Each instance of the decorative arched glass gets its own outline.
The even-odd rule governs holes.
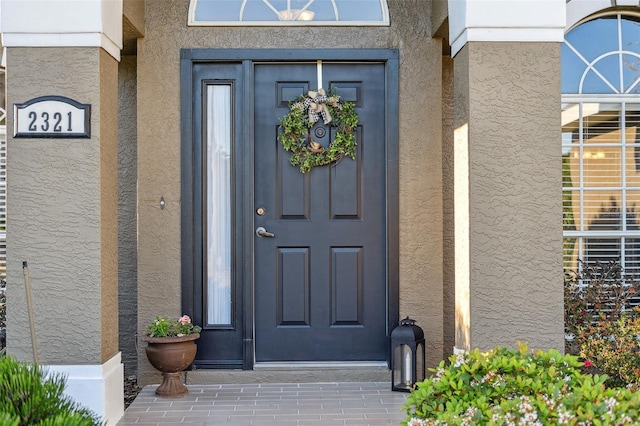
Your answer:
[[[580,25],[567,33],[562,49],[562,94],[640,94],[640,23],[638,18],[617,14],[598,18]]]
[[[389,15],[386,0],[190,0],[188,24],[192,26],[304,26],[310,25],[319,26],[381,26],[389,24]]]

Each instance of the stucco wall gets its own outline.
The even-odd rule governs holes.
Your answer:
[[[116,253],[116,150],[116,61],[98,48],[7,48],[8,106],[44,95],[62,95],[92,105],[91,118],[92,131],[91,139],[12,139],[13,108],[8,107],[8,213],[7,236],[8,278],[7,341],[8,351],[20,359],[32,360],[32,351],[22,262],[27,260],[32,289],[36,332],[40,363],[65,364],[71,360],[76,364],[100,364],[117,352]],[[48,81],[56,83],[53,93]]]
[[[100,263],[101,309],[100,313],[101,329],[100,340],[101,344],[102,364],[114,356],[119,350],[118,323],[118,277],[116,272],[118,268],[118,131],[118,63],[109,53],[102,49],[98,49],[100,57],[99,80],[100,104],[95,106],[99,108],[100,122],[99,133],[100,156],[99,169],[100,208],[98,227],[100,231],[100,252],[93,255],[100,256]]]
[[[453,100],[454,111],[453,122],[453,185],[449,186],[449,181],[444,185],[446,189],[445,195],[452,191],[453,200],[454,242],[453,247],[447,246],[444,254],[454,253],[451,258],[447,257],[447,262],[453,262],[453,294],[455,302],[454,314],[455,320],[455,333],[454,344],[460,348],[470,348],[470,310],[469,289],[470,285],[469,268],[469,161],[468,135],[470,98],[469,85],[469,65],[468,48],[465,46],[457,53],[453,62],[454,95]]]
[[[400,318],[410,315],[425,332],[428,365],[435,365],[443,358],[442,233],[442,127],[441,40],[431,38],[429,11],[421,2],[389,1],[394,36],[392,47],[400,47],[400,138],[399,142],[400,212]]]
[[[455,342],[455,257],[454,180],[454,80],[453,59],[449,56],[444,56],[442,66],[442,106],[443,116],[442,146],[443,204],[443,342],[444,358],[448,357],[452,353]]]
[[[134,56],[122,56],[118,69],[119,90],[118,163],[118,247],[119,327],[119,344],[125,369],[125,376],[134,375],[137,369],[137,218],[136,212],[137,198],[137,72],[136,65],[138,59]]]
[[[135,28],[135,30],[141,33],[144,31],[144,18],[145,0],[123,0],[123,16],[126,21],[128,21],[131,26]]]
[[[448,37],[448,0],[432,0],[431,5],[431,23],[432,27],[431,34],[435,36],[444,37]],[[446,47],[448,48],[448,42]]]
[[[145,38],[139,42],[138,126],[139,130],[138,168],[139,230],[138,274],[139,280],[139,329],[140,333],[152,318],[159,314],[180,315],[180,172],[179,61],[181,48],[400,48],[400,53],[400,274],[400,314],[412,316],[426,331],[429,363],[434,364],[442,358],[442,268],[441,123],[441,44],[430,37],[429,1],[389,0],[391,27],[273,28],[186,28],[188,0],[181,0],[170,3],[147,0]],[[139,367],[142,373],[150,368],[142,353]],[[162,196],[166,201],[166,209],[160,210],[159,201]]]
[[[471,42],[456,55],[456,129],[468,124],[469,224],[468,238],[469,258],[467,287],[469,299],[457,307],[460,316],[469,320],[469,328],[459,336],[459,342],[473,347],[490,348],[497,344],[515,346],[517,340],[528,341],[531,347],[562,349],[563,345],[563,303],[561,249],[561,160],[559,143],[560,137],[560,48],[558,43],[505,43]],[[462,302],[464,294],[459,294],[456,288],[456,297]]]

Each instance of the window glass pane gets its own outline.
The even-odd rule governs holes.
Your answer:
[[[209,85],[207,89],[206,118],[207,130],[207,240],[207,325],[231,325],[231,181],[231,87],[227,85]]]
[[[626,54],[623,57],[623,67],[624,93],[640,93],[640,84],[638,84],[640,77],[640,59],[637,54],[640,50],[640,24],[636,18],[622,19],[621,26],[621,47],[623,51],[633,52],[637,55]]]
[[[239,20],[241,3],[236,0],[198,0],[197,6],[195,9],[195,19],[198,21],[211,21],[215,20],[222,21],[235,21]]]
[[[618,260],[620,256],[620,238],[608,238],[605,237],[601,238],[584,238],[584,251],[583,260],[588,263],[599,261],[602,263],[606,263]]]
[[[578,264],[579,255],[578,251],[579,247],[579,239],[574,237],[563,237],[563,266],[565,271],[577,270]]]
[[[638,44],[640,41],[640,22],[638,22],[638,18],[634,16],[624,16],[622,20],[621,30],[622,36],[622,50],[638,51]]]
[[[623,66],[623,78],[624,82],[623,93],[636,94],[640,93],[640,60],[637,56],[633,55],[626,54],[622,56]]]
[[[564,38],[573,45],[588,62],[592,62],[601,55],[606,52],[618,50],[618,45],[617,16],[612,16],[600,18],[585,23],[570,31]]]
[[[561,52],[562,61],[561,72],[561,83],[562,93],[579,93],[580,81],[583,73],[587,65],[566,43],[562,45]]]
[[[584,224],[587,231],[618,231],[622,230],[622,220],[620,210],[621,191],[592,191],[584,190],[583,210]]]
[[[636,275],[636,277],[640,277],[640,238],[626,238],[624,247],[625,247],[624,265],[623,265],[626,275]],[[637,303],[640,300],[636,300],[636,305]]]
[[[580,104],[574,103],[565,103],[562,107],[562,145],[570,145],[573,143],[578,141],[578,136],[577,132],[579,128],[581,113],[580,109],[585,107]]]
[[[269,3],[265,3],[260,0],[249,0],[242,9],[239,18],[242,21],[277,21],[282,17],[283,20],[289,20],[294,18],[294,15],[288,15],[283,14],[288,10],[285,2],[283,5],[282,2],[273,1]],[[298,10],[294,4],[289,10]],[[304,8],[304,5],[299,6]]]
[[[626,158],[625,167],[626,173],[627,187],[640,187],[640,104],[626,104],[625,126]]]
[[[572,231],[577,230],[579,226],[578,219],[579,221],[580,192],[576,190],[565,190],[563,193],[563,231]]]
[[[599,82],[595,83],[594,88],[606,83],[606,87],[599,91],[588,90],[584,88],[582,93],[606,93],[610,92],[621,91],[620,76],[620,57],[617,53],[610,52],[606,56],[602,57],[593,64],[595,71],[588,74],[588,76]],[[596,70],[600,75],[595,74]]]
[[[331,2],[326,1],[322,1],[316,0],[309,6],[307,10],[313,14],[308,20],[320,21],[324,21],[349,20],[343,16],[339,13],[339,9],[335,8]],[[301,10],[304,4],[296,6],[292,5],[292,9],[297,10]],[[304,2],[305,4],[308,2]]]
[[[622,50],[637,52],[640,50],[640,24],[636,17],[626,16],[621,22],[621,44]]]
[[[613,93],[618,93],[618,86],[614,85],[614,83],[605,78],[611,76],[608,74],[604,74],[599,70],[600,74],[598,74],[592,70],[588,70],[581,84],[579,91],[581,93],[590,94]],[[595,69],[601,68],[599,66]]]
[[[620,187],[622,184],[621,167],[621,148],[616,146],[590,146],[588,145],[583,148],[583,183],[585,187]]]
[[[636,190],[635,191],[627,190],[626,193],[626,229],[630,231],[640,231],[640,191]]]
[[[584,135],[583,139],[589,139],[588,143],[592,144],[613,143],[619,143],[621,139],[619,130],[621,125],[620,120],[620,104],[601,104],[593,103],[583,105],[582,111],[583,119],[583,129]]]
[[[571,237],[565,237],[563,240],[563,266],[565,273],[578,270],[580,266],[579,259],[590,264],[597,262],[606,263],[617,260],[621,257],[621,247],[624,246],[625,252],[633,245],[629,243],[631,239],[622,239],[618,237],[581,237],[577,238]]]
[[[579,149],[577,146],[576,148],[570,149],[567,153],[563,155],[563,159],[562,161],[563,165],[562,182],[563,188],[571,188],[580,184],[579,179]]]

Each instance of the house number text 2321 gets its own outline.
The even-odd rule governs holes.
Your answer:
[[[14,104],[14,138],[90,138],[90,104],[82,104],[72,99],[60,96],[43,96],[18,104]]]

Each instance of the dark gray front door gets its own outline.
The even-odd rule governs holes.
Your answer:
[[[347,158],[332,166],[317,167],[305,175],[288,163],[289,155],[277,141],[279,119],[288,113],[288,102],[298,95],[317,88],[317,64],[256,64],[254,68],[254,227],[262,227],[274,234],[274,238],[254,237],[255,361],[332,361],[385,360],[387,356],[387,279],[385,142],[386,92],[384,63],[326,63],[322,65],[323,87],[328,90],[335,88],[342,101],[355,102],[359,120],[357,135],[358,146],[355,160]],[[312,128],[313,138],[328,146],[336,130],[321,123]]]

